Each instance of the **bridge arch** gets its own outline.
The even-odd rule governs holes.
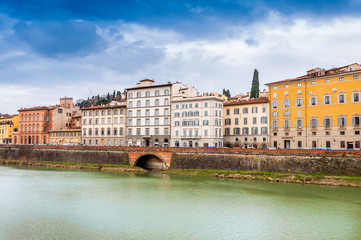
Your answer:
[[[148,154],[143,154],[141,155],[135,160],[133,165],[136,166],[143,168],[147,170],[164,170],[168,169],[168,166],[165,160],[160,156],[156,154],[150,153],[146,153]]]

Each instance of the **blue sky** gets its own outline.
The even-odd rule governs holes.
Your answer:
[[[361,0],[338,1],[332,0],[313,1],[287,0],[264,1],[260,0],[230,1],[203,0],[189,1],[180,0],[166,1],[132,0],[124,1],[102,0],[51,0],[0,0],[0,98],[1,104],[0,113],[14,113],[21,107],[55,104],[61,96],[72,96],[77,99],[134,86],[137,81],[144,78],[154,78],[158,84],[170,81],[180,81],[197,88],[202,92],[216,91],[221,92],[223,88],[230,88],[232,95],[249,91],[251,83],[253,70],[257,68],[260,73],[261,84],[301,75],[310,68],[319,66],[326,68],[345,65],[359,61],[359,39],[361,39]]]

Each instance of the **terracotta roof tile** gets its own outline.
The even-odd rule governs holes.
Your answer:
[[[268,103],[269,101],[270,100],[266,97],[262,97],[258,98],[254,98],[245,100],[234,100],[228,101],[223,104],[224,106],[239,105],[253,104],[258,103]]]

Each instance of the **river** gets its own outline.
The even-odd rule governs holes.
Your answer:
[[[309,239],[361,239],[361,189],[340,187],[219,179],[214,178],[167,175],[156,173],[140,174],[36,168],[27,168],[0,166],[0,239],[159,239]]]

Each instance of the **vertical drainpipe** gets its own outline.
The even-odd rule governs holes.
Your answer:
[[[272,139],[271,135],[272,136],[271,132],[272,126],[272,121],[271,117],[272,105],[271,101],[272,97],[272,87],[268,85],[269,91],[269,116],[268,120],[269,124],[268,130],[269,138],[269,147],[273,147],[272,144],[271,137]]]
[[[305,86],[305,145],[306,149],[308,148],[307,137],[308,131],[307,126],[308,128],[307,122],[308,124],[307,111],[308,109],[307,108],[308,104],[307,99],[307,83],[306,79],[304,80]]]

